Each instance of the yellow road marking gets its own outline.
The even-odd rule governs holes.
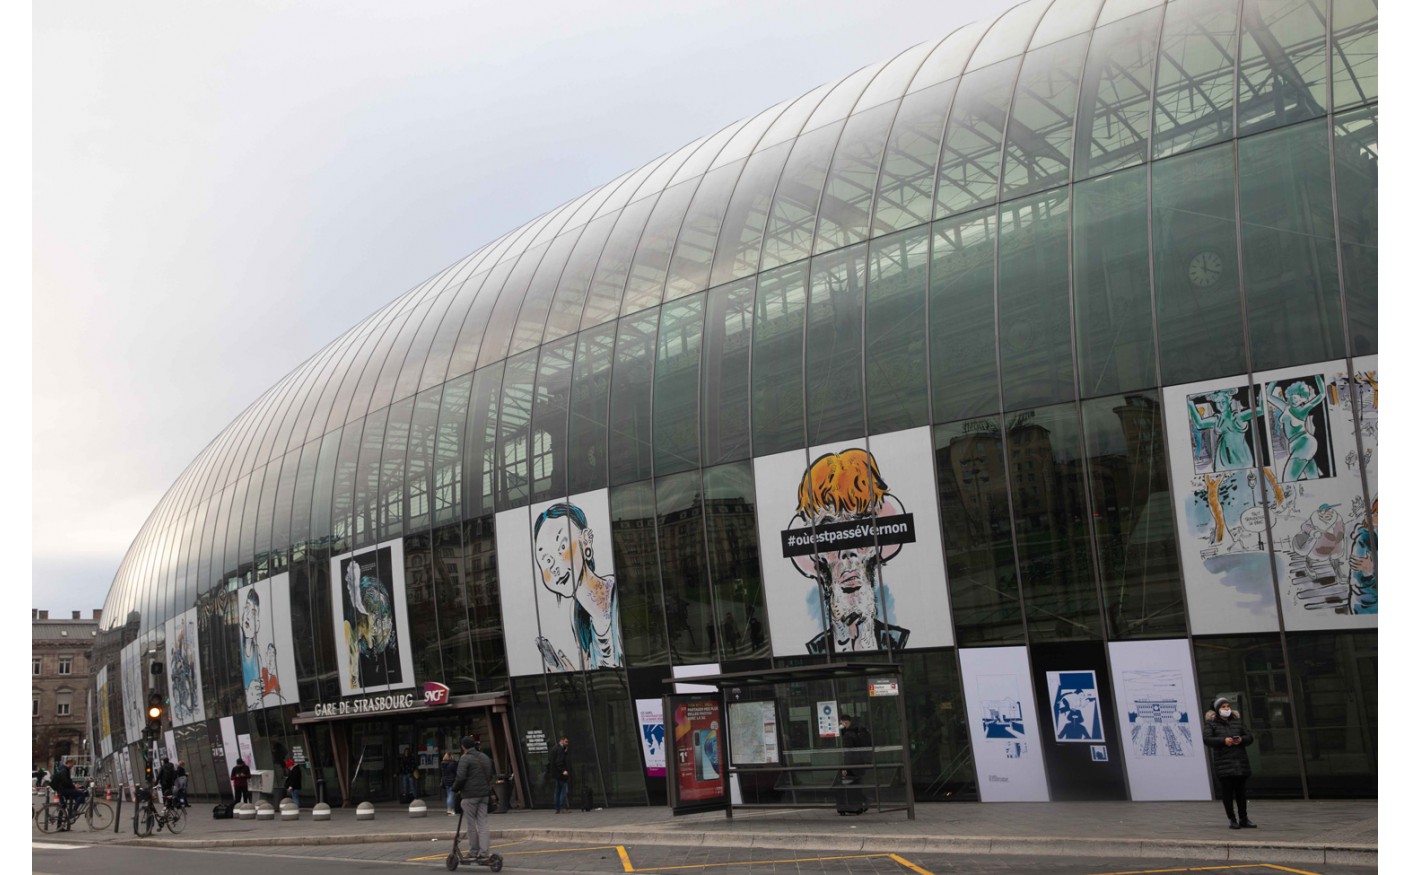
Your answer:
[[[893,855],[877,853],[873,854],[845,855],[805,858],[721,862],[640,868],[635,868],[628,871],[637,872],[660,872],[732,866],[756,866],[810,862],[887,858]]]
[[[888,856],[897,863],[921,875],[933,875],[935,874],[895,854],[889,854]]]
[[[618,845],[617,850],[623,867],[623,871],[628,873],[636,871],[633,867],[626,849],[624,846]]]
[[[1217,871],[1259,869],[1266,868],[1291,873],[1295,875],[1319,875],[1315,873],[1293,869],[1274,864],[1260,863],[1244,863],[1213,866],[1174,868],[1101,873],[1099,875],[1160,875],[1168,873],[1203,872]]]

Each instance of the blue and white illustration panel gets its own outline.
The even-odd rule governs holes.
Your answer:
[[[1049,801],[1036,708],[1026,648],[1022,647],[960,648],[959,655],[979,792],[982,801]]]
[[[1181,640],[1114,642],[1108,645],[1121,744],[1133,801],[1205,800],[1210,798],[1208,775],[1202,750],[1201,715],[1191,662],[1189,641]]]
[[[1090,742],[1102,742],[1106,740],[1105,729],[1102,722],[1099,691],[1095,672],[1091,670],[1047,671],[1049,699],[1052,704],[1051,718],[1057,743]]]

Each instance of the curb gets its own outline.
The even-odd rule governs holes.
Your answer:
[[[527,828],[491,830],[491,838],[588,843],[599,845],[657,845],[869,852],[1023,856],[1177,858],[1207,861],[1291,864],[1378,866],[1378,845],[1329,845],[1294,842],[1241,842],[1087,837],[1083,838],[957,836],[953,837],[898,835],[839,835],[832,833],[774,833],[613,829],[609,830]],[[270,846],[310,846],[429,841],[444,836],[428,833],[365,833],[251,837],[216,839],[127,838],[110,842],[114,845],[182,849]]]

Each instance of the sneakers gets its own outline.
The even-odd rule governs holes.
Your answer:
[[[447,815],[452,817],[456,816],[456,813],[454,809],[447,809],[446,812]]]

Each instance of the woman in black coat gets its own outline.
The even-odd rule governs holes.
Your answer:
[[[1218,697],[1213,701],[1211,710],[1206,713],[1203,728],[1203,743],[1211,749],[1214,771],[1221,784],[1221,797],[1231,829],[1256,828],[1247,815],[1246,783],[1252,773],[1246,748],[1255,741],[1247,731],[1238,712],[1233,710],[1228,698]],[[1235,802],[1237,802],[1237,819],[1235,815]]]

